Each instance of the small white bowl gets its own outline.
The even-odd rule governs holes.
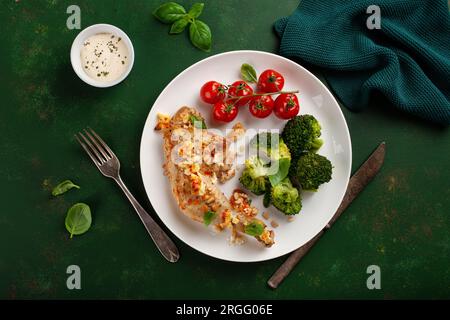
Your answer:
[[[134,49],[131,41],[125,32],[115,26],[107,24],[96,24],[86,28],[79,33],[72,44],[70,56],[73,69],[80,79],[90,85],[97,87],[104,88],[113,86],[123,81],[129,75],[134,63]],[[81,57],[81,49],[84,42],[86,40],[90,37],[99,33],[111,33],[119,37],[121,37],[128,49],[128,55],[129,61],[127,70],[118,79],[111,81],[99,81],[90,77],[82,68]]]

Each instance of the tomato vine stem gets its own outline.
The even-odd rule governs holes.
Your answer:
[[[299,93],[299,90],[295,90],[291,91],[281,91],[266,93],[253,93],[252,95],[244,96],[233,96],[229,95],[228,98],[230,100],[236,100],[233,105],[237,103],[240,99],[245,98],[251,98],[253,97],[273,95],[280,94],[292,94]]]

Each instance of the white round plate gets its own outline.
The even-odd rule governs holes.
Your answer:
[[[338,104],[328,89],[316,77],[303,67],[292,61],[274,54],[257,51],[232,51],[209,57],[189,67],[172,80],[158,97],[151,109],[144,128],[141,142],[140,159],[142,177],[147,194],[153,207],[165,225],[180,239],[193,248],[207,255],[224,260],[240,262],[257,262],[275,258],[291,252],[306,243],[325,227],[342,201],[350,177],[352,153],[350,136],[346,122]],[[173,197],[168,179],[163,174],[163,154],[161,134],[154,130],[158,112],[173,115],[182,105],[196,107],[205,118],[208,128],[226,129],[231,127],[237,121],[241,121],[246,128],[265,129],[282,129],[286,123],[272,115],[265,119],[258,119],[251,116],[247,107],[242,107],[236,120],[227,124],[220,124],[211,119],[211,106],[202,102],[199,97],[199,90],[204,83],[210,80],[215,80],[225,84],[230,84],[240,78],[240,67],[244,62],[254,66],[258,74],[269,68],[279,71],[285,78],[284,90],[299,90],[300,114],[313,114],[321,124],[324,144],[318,152],[330,159],[334,168],[331,182],[321,185],[318,192],[302,192],[303,207],[300,213],[291,222],[280,212],[272,206],[267,209],[262,206],[262,196],[252,196],[254,205],[262,212],[268,211],[271,217],[280,225],[275,229],[275,244],[270,248],[265,248],[254,239],[249,237],[243,245],[229,244],[229,232],[216,233],[197,222],[192,221],[180,211]],[[228,198],[234,189],[240,186],[238,180],[242,169],[238,169],[234,178],[220,187]]]

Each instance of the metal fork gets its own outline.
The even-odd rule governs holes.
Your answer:
[[[177,248],[170,238],[168,236],[137,201],[125,185],[120,176],[120,161],[114,153],[95,131],[88,127],[88,130],[84,129],[84,135],[82,132],[78,132],[75,137],[92,160],[101,173],[105,176],[114,179],[128,198],[155,244],[163,256],[170,262],[176,262],[179,258],[179,253]]]

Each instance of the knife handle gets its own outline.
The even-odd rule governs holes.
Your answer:
[[[325,230],[322,230],[313,238],[304,245],[292,252],[286,260],[277,270],[268,281],[268,285],[273,289],[276,289],[278,286],[292,270],[299,262],[309,251],[320,238],[323,234]]]
[[[299,262],[309,251],[320,238],[326,230],[330,228],[334,223],[337,219],[348,206],[354,198],[351,188],[347,189],[342,201],[338,209],[333,217],[327,225],[313,238],[305,244],[291,253],[284,263],[281,265],[268,281],[268,285],[273,289],[276,289],[278,286],[286,277]]]
[[[277,270],[267,282],[271,288],[276,289],[279,285],[299,262],[309,251],[319,239],[327,229],[329,229],[345,210],[355,198],[373,178],[379,170],[384,161],[385,153],[385,142],[382,142],[350,179],[348,186],[341,203],[335,214],[323,230],[318,233],[315,237],[305,244],[291,253],[287,259]]]
[[[278,286],[286,277],[299,262],[309,251],[320,238],[324,233],[327,230],[332,226],[337,219],[348,206],[355,197],[352,188],[348,188],[338,209],[333,217],[327,225],[313,238],[305,244],[291,253],[284,263],[281,265],[268,281],[268,285],[273,289],[276,289]]]

